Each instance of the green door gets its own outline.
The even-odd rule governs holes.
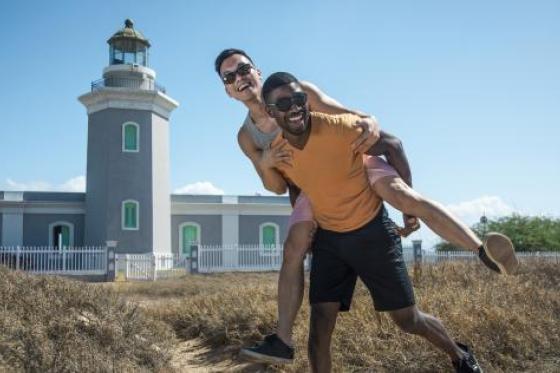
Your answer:
[[[269,249],[275,247],[276,243],[276,228],[273,226],[269,225],[262,227],[263,244],[264,248],[268,248]]]
[[[187,225],[182,228],[182,243],[183,241],[182,254],[190,257],[191,251],[191,245],[195,243],[199,242],[199,237],[198,227],[193,225]]]
[[[58,248],[65,247],[69,247],[70,245],[70,230],[68,226],[64,225],[58,225],[53,228],[53,246]]]
[[[70,245],[70,231],[68,226],[62,226],[61,232],[62,236],[62,246],[65,247],[69,247]]]

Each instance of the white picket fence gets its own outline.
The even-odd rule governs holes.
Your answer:
[[[282,264],[283,254],[283,245],[265,247],[257,245],[222,245],[216,246],[202,245],[198,247],[198,273],[228,272],[252,272],[279,271]],[[306,256],[305,266],[309,266],[309,261]]]
[[[103,275],[107,273],[107,247],[65,247],[29,246],[13,246],[11,247],[0,247],[0,264],[13,269],[26,271],[34,273],[43,274],[76,275]]]
[[[256,245],[221,245],[217,246],[201,245],[194,251],[197,255],[192,258],[177,254],[116,254],[116,260],[117,278],[128,280],[154,280],[181,276],[190,273],[192,268],[194,273],[247,272],[256,272],[279,271],[282,263],[283,253],[283,246],[264,247]],[[422,251],[421,264],[434,264],[453,261],[479,262],[477,255],[469,251],[459,251],[437,252]],[[550,261],[560,264],[560,252],[521,252],[517,254],[521,261],[536,260]],[[415,261],[412,247],[407,246],[403,248],[403,256],[406,263],[412,265]],[[305,260],[305,269],[309,269],[312,258],[308,255]]]
[[[423,251],[422,256],[422,263],[429,264],[438,263],[448,261],[468,261],[477,262],[479,261],[478,257],[474,252],[468,251],[454,251],[432,252]],[[560,251],[538,251],[534,252],[517,252],[516,255],[521,262],[534,261],[545,261],[560,264]]]
[[[116,254],[116,276],[125,280],[154,280],[179,276],[189,272],[190,263],[190,259],[184,255],[174,254],[166,254],[157,253],[153,254]]]

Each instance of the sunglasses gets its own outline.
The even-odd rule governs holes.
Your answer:
[[[237,75],[241,76],[245,76],[248,75],[253,67],[251,64],[244,64],[240,66],[234,71],[225,73],[222,77],[221,77],[224,84],[225,84],[229,85],[234,83]]]
[[[268,104],[268,106],[273,107],[282,112],[288,112],[293,105],[297,106],[302,107],[306,104],[307,100],[307,94],[304,92],[296,92],[290,97],[283,97],[277,100],[275,104]]]

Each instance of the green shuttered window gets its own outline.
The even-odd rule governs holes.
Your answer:
[[[123,224],[122,225],[124,230],[137,230],[139,226],[139,204],[135,201],[129,200],[123,202],[122,214],[123,214],[122,220]]]
[[[124,124],[123,125],[123,151],[128,152],[139,152],[139,126],[135,123],[129,122]]]

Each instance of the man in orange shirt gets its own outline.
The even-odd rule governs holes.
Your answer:
[[[412,188],[411,172],[404,151],[398,138],[377,129],[376,121],[359,112],[346,108],[310,82],[299,82],[307,97],[310,110],[330,114],[340,114],[351,113],[359,115],[364,132],[354,140],[355,150],[361,153],[370,148],[370,154],[384,155],[386,162],[379,156],[364,156],[364,162],[372,189],[388,203],[405,214],[405,227],[399,231],[404,237],[418,227],[416,217],[420,218],[431,229],[450,243],[477,253],[485,265],[496,272],[509,273],[514,272],[517,262],[511,243],[508,238],[498,234],[488,234],[484,243],[464,224],[455,218],[439,204],[422,196]],[[261,73],[249,55],[239,49],[225,49],[215,59],[215,69],[224,85],[227,95],[243,104],[248,112],[238,133],[238,142],[243,153],[250,159],[267,190],[280,194],[286,192],[286,181],[274,166],[289,161],[289,156],[282,148],[282,142],[270,145],[280,131],[274,119],[270,117],[262,100],[262,84]],[[293,207],[293,211],[288,221],[287,233],[283,246],[283,257],[278,279],[278,320],[276,333],[267,336],[259,345],[242,349],[241,355],[267,362],[280,363],[289,363],[293,361],[294,352],[292,337],[292,329],[303,298],[304,278],[303,261],[316,225],[309,200],[304,193],[299,193],[297,187],[291,184],[289,189]]]
[[[284,176],[298,186],[309,198],[314,216],[319,226],[315,235],[309,293],[311,308],[309,355],[312,370],[316,372],[329,372],[331,368],[330,343],[338,312],[349,310],[356,280],[360,278],[370,291],[376,310],[388,312],[390,316],[403,331],[421,336],[449,355],[457,372],[482,372],[480,367],[469,347],[453,341],[439,320],[420,311],[415,304],[414,294],[403,257],[400,238],[379,197],[370,186],[364,166],[362,156],[352,151],[351,144],[358,134],[352,126],[357,118],[350,114],[333,116],[309,111],[306,96],[296,78],[287,73],[274,73],[266,80],[262,89],[262,95],[268,112],[282,130],[272,144],[287,140],[283,148],[292,155],[289,163],[280,164],[276,167]]]

